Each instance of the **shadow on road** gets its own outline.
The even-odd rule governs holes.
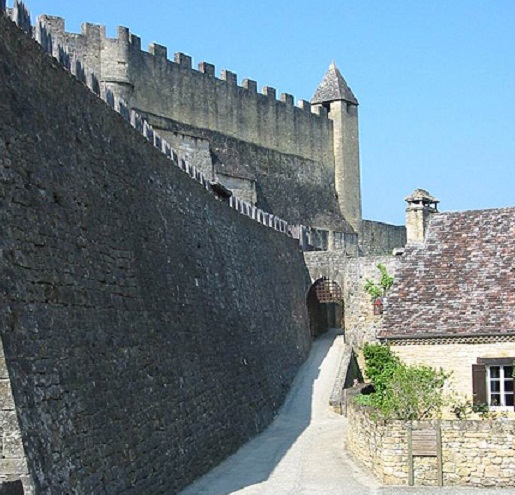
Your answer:
[[[270,426],[262,433],[243,446],[238,451],[208,473],[182,491],[179,495],[228,495],[250,486],[266,481],[293,444],[311,422],[312,412],[312,401],[314,384],[319,375],[321,365],[339,332],[333,329],[322,335],[314,341],[308,358],[299,370],[286,399],[278,414]]]

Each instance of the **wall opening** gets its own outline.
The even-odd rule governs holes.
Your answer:
[[[316,338],[326,332],[330,328],[344,328],[344,311],[342,290],[336,282],[325,277],[319,279],[310,287],[307,297],[307,302],[310,324],[310,329],[312,338]]]

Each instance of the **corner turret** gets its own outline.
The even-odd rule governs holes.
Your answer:
[[[132,38],[128,28],[119,26],[116,39],[104,39],[101,52],[101,61],[102,67],[101,72],[101,76],[106,92],[110,91],[115,95],[121,98],[129,104],[132,104],[131,99],[134,88],[134,84],[132,80],[131,73],[130,55]],[[139,38],[135,41],[139,44]]]
[[[358,101],[347,83],[333,61],[310,102],[315,107],[322,107],[328,110],[328,116],[333,122],[333,144],[335,164],[335,186],[341,213],[352,226],[356,232],[361,233],[362,213],[360,179],[358,122]]]

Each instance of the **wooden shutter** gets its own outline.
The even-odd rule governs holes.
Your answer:
[[[472,366],[472,373],[473,395],[473,404],[483,404],[488,403],[487,393],[486,372],[486,366],[483,364],[476,364]]]

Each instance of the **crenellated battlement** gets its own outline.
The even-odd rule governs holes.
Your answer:
[[[118,49],[118,62],[130,62],[129,50],[142,52],[160,59],[165,59],[169,63],[191,71],[200,73],[231,85],[257,94],[257,82],[251,79],[246,78],[242,80],[242,84],[238,86],[238,75],[230,70],[222,69],[216,78],[215,65],[204,61],[198,63],[197,69],[194,68],[193,60],[191,56],[181,52],[175,52],[172,60],[168,58],[168,47],[155,43],[149,44],[147,52],[143,51],[140,37],[130,32],[128,28],[122,26],[118,27],[116,39],[107,37],[105,26],[88,23],[82,23],[80,34],[66,31],[64,19],[56,16],[42,15],[37,20],[46,27],[60,43],[73,49],[80,45],[87,46],[93,44],[93,47],[100,42],[104,48],[109,47]],[[312,110],[309,102],[305,100],[299,100],[295,106],[294,96],[283,92],[278,99],[276,88],[264,85],[261,94],[280,103],[304,110]],[[318,116],[327,117],[323,114],[313,107],[312,113]]]

